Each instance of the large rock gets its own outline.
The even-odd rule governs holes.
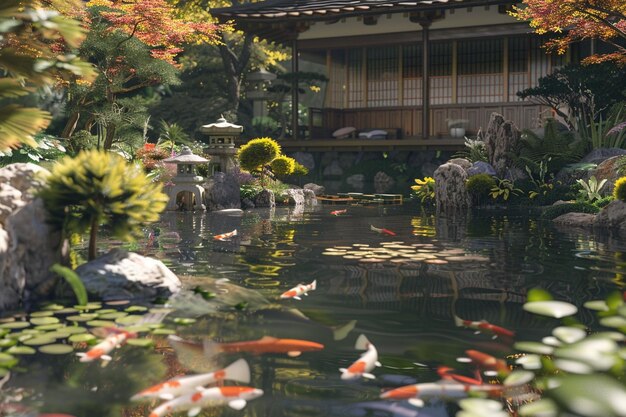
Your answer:
[[[221,172],[217,172],[211,177],[210,177],[204,185],[205,193],[205,197],[207,210],[213,211],[241,207],[240,200],[240,190],[238,181],[234,175]]]
[[[598,181],[605,179],[607,179],[607,181],[600,191],[600,194],[604,196],[609,195],[613,192],[615,182],[621,177],[626,175],[626,156],[615,156],[607,159],[598,165],[591,175],[595,176]]]
[[[467,171],[469,177],[481,174],[486,174],[492,176],[497,176],[495,169],[489,163],[482,161],[475,161],[472,165]]]
[[[330,165],[324,168],[323,172],[323,176],[326,177],[338,177],[342,176],[344,172],[339,163],[337,160],[333,160]]]
[[[626,236],[626,203],[619,200],[615,200],[603,208],[596,216],[594,226],[599,229],[609,231],[613,231],[625,236]]]
[[[307,189],[302,189],[306,205],[316,205],[318,201],[316,197],[316,195],[313,190]]]
[[[181,283],[177,276],[164,265],[161,261],[146,257],[119,249],[114,249],[105,255],[78,267],[76,271],[85,285],[88,293],[104,300],[118,300],[122,299],[137,300],[151,300],[155,298],[166,298],[180,291]]]
[[[0,311],[8,310],[16,308],[21,300],[25,283],[25,275],[22,270],[18,270],[14,268],[9,267],[12,262],[10,247],[10,237],[0,224]]]
[[[466,187],[467,174],[461,166],[451,163],[442,164],[434,173],[436,206],[438,211],[454,211],[470,207],[470,199]]]
[[[374,188],[376,193],[385,193],[389,192],[395,183],[395,180],[390,176],[384,172],[378,171],[374,177]]]
[[[599,148],[593,150],[580,160],[581,163],[590,163],[599,164],[612,157],[626,155],[626,149],[616,148]]]
[[[466,172],[472,167],[472,163],[468,160],[464,158],[455,158],[448,160],[447,163],[455,164],[461,166]]]
[[[346,179],[346,183],[350,186],[351,186],[353,190],[357,191],[361,191],[363,190],[365,185],[364,184],[365,176],[362,174],[355,174],[350,176]]]
[[[509,154],[517,148],[520,138],[520,132],[513,122],[505,120],[503,116],[497,113],[492,113],[490,119],[485,135],[484,140],[489,162],[494,168],[498,176],[502,178],[507,177],[508,172],[513,166],[513,162]]]
[[[258,194],[254,198],[253,202],[256,208],[271,208],[276,206],[274,193],[270,190],[264,189]]]
[[[308,190],[312,190],[316,196],[325,194],[325,187],[321,185],[318,185],[314,183],[308,183],[303,186],[304,189]]]
[[[26,203],[22,198],[22,192],[7,183],[0,183],[0,224],[4,224],[7,218],[8,217],[20,208],[24,206]]]
[[[285,191],[285,194],[290,198],[288,199],[296,205],[304,205],[305,203],[305,199],[304,194],[302,189],[290,188]]]
[[[44,185],[46,176],[49,175],[49,171],[42,167],[31,163],[16,163],[3,167],[0,171],[0,184],[8,184],[23,193],[23,201],[31,201],[34,197],[33,193]]]
[[[559,226],[568,227],[591,228],[593,227],[596,216],[595,214],[585,213],[569,212],[571,213],[566,213],[553,219],[553,223]]]

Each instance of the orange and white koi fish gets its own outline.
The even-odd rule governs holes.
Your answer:
[[[165,400],[171,400],[181,395],[198,389],[210,384],[225,380],[233,380],[245,383],[250,383],[250,367],[245,359],[240,359],[223,369],[214,372],[196,375],[174,378],[167,381],[148,388],[131,397],[133,401],[142,399],[159,398]]]
[[[437,370],[438,375],[444,380],[452,380],[460,383],[472,385],[481,385],[483,382],[482,377],[479,371],[476,371],[475,374],[476,378],[472,378],[464,375],[453,373],[454,369],[449,367],[443,366],[439,366]]]
[[[121,347],[128,339],[137,338],[137,333],[129,332],[119,328],[109,328],[105,330],[110,333],[104,340],[96,345],[86,352],[82,352],[75,354],[80,358],[80,362],[90,362],[99,359],[106,361],[110,361],[112,358],[108,354],[117,347]]]
[[[225,241],[223,240],[229,239],[235,236],[237,236],[238,233],[236,229],[235,230],[223,234],[215,235],[213,238],[216,240]]]
[[[255,354],[274,353],[285,353],[292,357],[298,357],[302,352],[309,351],[314,351],[323,349],[324,345],[312,341],[296,339],[280,339],[268,336],[265,336],[258,340],[250,341],[227,343],[215,343],[207,341],[201,344],[186,341],[174,335],[170,335],[168,339],[171,345],[176,349],[189,349],[202,350],[205,355],[210,357],[222,353],[228,353],[247,352]]]
[[[515,336],[515,332],[499,326],[490,323],[484,320],[478,321],[463,320],[460,317],[454,316],[455,325],[458,327],[464,327],[476,330],[477,333],[483,332],[489,332],[493,334],[494,339],[498,337],[498,336],[506,338],[512,338]]]
[[[355,361],[349,368],[339,368],[340,372],[342,372],[341,379],[344,380],[350,380],[362,377],[370,379],[375,379],[375,376],[370,372],[376,367],[382,366],[378,359],[378,354],[374,345],[367,339],[365,335],[360,335],[357,339],[355,346],[355,349],[362,350],[366,350],[357,361]]]
[[[372,225],[371,226],[371,230],[376,232],[380,234],[383,234],[391,236],[396,236],[396,233],[387,229],[383,228],[377,228]]]
[[[198,415],[204,407],[225,404],[236,410],[241,410],[247,405],[247,401],[260,397],[263,393],[262,389],[240,386],[227,386],[225,387],[201,388],[195,392],[191,392],[162,404],[156,408],[150,413],[149,417],[161,417],[171,413],[183,411],[188,411],[187,416],[192,417]]]
[[[490,395],[499,395],[502,389],[500,386],[487,384],[475,385],[444,381],[438,382],[424,383],[409,385],[390,390],[382,393],[380,398],[384,399],[401,400],[408,400],[409,403],[417,407],[423,407],[425,399],[438,398],[451,399],[464,398],[468,396],[470,392],[484,392]]]
[[[510,373],[510,370],[505,361],[501,359],[498,359],[491,355],[475,350],[466,350],[465,352],[469,359],[469,361],[475,364],[479,367],[486,370],[495,371],[499,373],[506,374]]]
[[[280,298],[282,299],[293,298],[297,300],[301,300],[302,295],[308,296],[308,292],[311,291],[316,290],[316,279],[312,283],[308,284],[301,284],[283,293]]]
[[[335,210],[330,212],[331,215],[337,216],[342,215],[347,213],[347,209],[344,209],[340,210]]]

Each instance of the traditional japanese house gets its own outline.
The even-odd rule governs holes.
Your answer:
[[[563,55],[547,55],[541,47],[543,39],[533,33],[527,22],[520,22],[508,14],[515,2],[491,0],[320,0],[270,0],[211,10],[222,21],[233,20],[240,29],[269,40],[292,46],[295,58],[291,70],[296,73],[305,64],[329,77],[317,106],[310,106],[308,125],[294,129],[294,139],[312,139],[308,141],[288,141],[287,147],[340,149],[346,147],[364,149],[451,149],[463,144],[463,137],[451,137],[450,126],[465,127],[468,136],[486,128],[491,112],[499,112],[522,128],[538,127],[541,119],[549,115],[548,109],[517,98],[516,92],[537,84],[537,80],[559,66],[578,57],[582,47]],[[386,139],[341,140],[333,138],[332,133],[341,127],[354,127],[358,131],[380,129],[386,131]],[[292,101],[299,102],[298,90],[292,87]],[[292,123],[297,126],[298,120],[294,116]]]

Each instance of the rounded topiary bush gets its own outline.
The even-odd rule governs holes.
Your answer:
[[[280,146],[277,142],[270,138],[264,137],[266,138],[257,138],[251,140],[240,148],[237,155],[241,167],[245,170],[250,172],[259,171],[266,165],[279,156],[281,151]]]
[[[492,188],[496,186],[496,181],[491,175],[487,174],[478,174],[470,177],[467,181],[466,185],[467,191],[472,200],[475,204],[479,204],[485,200],[489,195]]]
[[[295,160],[294,172],[293,170],[292,175],[299,176],[304,176],[308,174],[309,172],[308,168],[296,161]]]
[[[294,172],[296,162],[293,158],[282,155],[277,157],[272,161],[270,163],[270,167],[273,173],[277,176],[282,177],[290,175]]]
[[[616,200],[620,200],[621,201],[626,202],[626,176],[619,178],[615,183],[613,194],[613,196]]]

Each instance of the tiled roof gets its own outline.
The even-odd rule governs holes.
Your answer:
[[[215,9],[211,11],[213,15],[223,18],[242,19],[300,18],[367,13],[380,13],[405,11],[440,5],[450,7],[459,6],[461,2],[469,6],[475,4],[508,3],[504,1],[455,0],[325,0],[269,0],[261,2],[244,4],[234,7]]]

